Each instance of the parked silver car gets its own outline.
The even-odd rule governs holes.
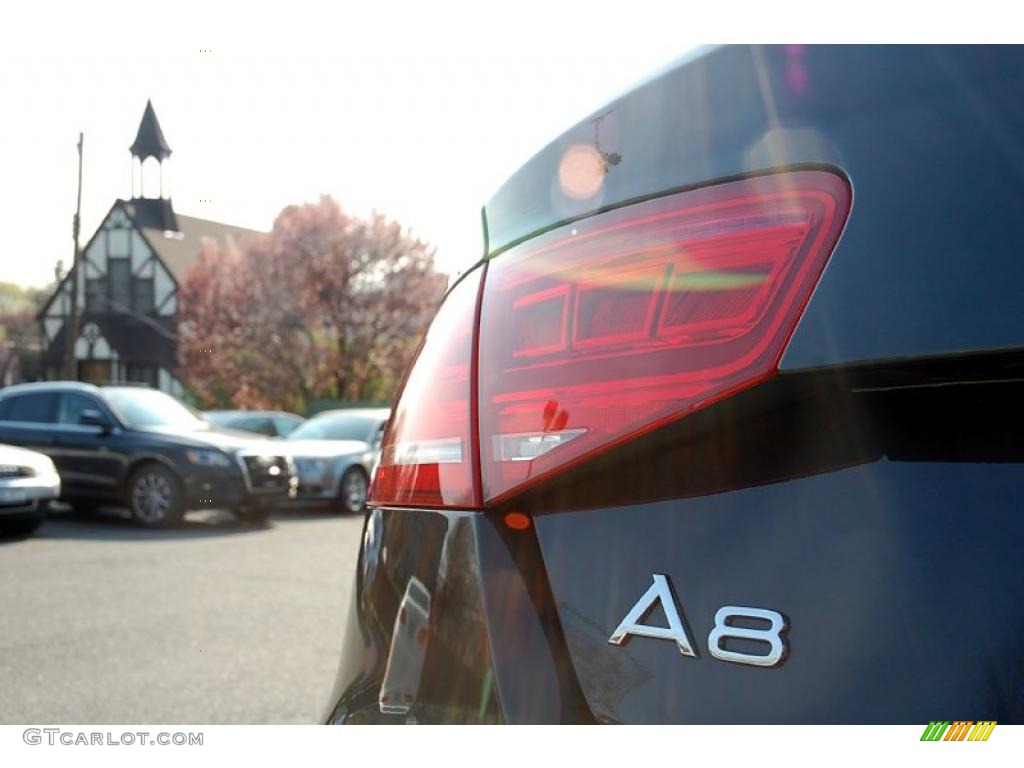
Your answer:
[[[285,437],[305,421],[304,417],[284,411],[217,410],[202,412],[202,417],[219,428],[242,431],[272,437]]]
[[[322,412],[302,424],[281,441],[281,445],[294,462],[299,482],[296,497],[289,505],[324,507],[350,513],[360,512],[365,504],[370,477],[379,453],[382,433],[390,415],[390,409],[346,409]]]
[[[7,534],[30,534],[45,518],[51,501],[56,500],[60,494],[60,479],[52,460],[42,453],[6,445],[0,445],[0,531]]]

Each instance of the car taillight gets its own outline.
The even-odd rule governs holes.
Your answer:
[[[479,504],[477,452],[472,402],[475,388],[472,372],[474,360],[474,332],[476,325],[482,267],[462,279],[451,291],[433,321],[404,384],[382,444],[381,457],[369,495],[370,502],[376,504],[404,504],[433,507],[469,507]]]
[[[371,504],[446,507],[490,506],[572,464],[770,378],[833,249],[849,212],[852,194],[846,179],[830,172],[806,169],[724,183],[630,205],[554,230],[498,256],[466,277],[451,291],[430,328],[397,402],[370,494]]]
[[[771,377],[844,225],[852,197],[847,181],[830,172],[809,170],[774,174],[716,185],[627,206],[547,233],[491,260],[484,285],[480,321],[479,378],[479,420],[483,503],[495,503],[558,470]]]

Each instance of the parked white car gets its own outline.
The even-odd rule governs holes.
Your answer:
[[[42,453],[6,445],[0,445],[0,531],[7,534],[29,534],[45,519],[51,502],[60,496],[60,479],[52,460]]]

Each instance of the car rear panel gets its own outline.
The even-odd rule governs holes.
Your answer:
[[[782,356],[778,375],[622,442],[478,510],[373,509],[368,520],[352,618],[332,706],[332,721],[431,720],[532,722],[921,723],[939,717],[1024,722],[1024,582],[1020,554],[1024,370],[1024,183],[1024,52],[1015,48],[788,47],[706,50],[609,105],[540,152],[499,191],[486,209],[492,258],[559,225],[648,198],[765,173],[825,168],[848,178],[854,197],[846,227]],[[787,621],[785,657],[770,667],[724,661],[712,654],[710,635],[725,605],[775,611]],[[694,654],[685,656],[673,642],[636,635],[617,645],[608,640],[657,575],[665,576]],[[402,650],[395,627],[413,575],[432,596],[426,654]],[[596,146],[608,165],[598,190],[584,200],[567,193],[558,171],[568,150],[576,145]],[[422,665],[403,712],[383,715],[378,698],[390,659],[397,652]],[[644,622],[666,627],[666,615],[657,607]]]
[[[595,717],[600,721],[655,723],[928,723],[939,710],[965,717],[1017,723],[1024,719],[1021,608],[1024,584],[1019,565],[1019,466],[978,464],[966,467],[941,463],[905,464],[881,460],[872,464],[771,485],[705,497],[544,517],[536,521],[549,575],[575,669]],[[778,668],[764,669],[712,659],[707,647],[716,612],[725,604],[778,610],[788,618],[788,656]],[[636,637],[623,647],[609,644],[608,636],[651,583],[652,571],[670,576],[699,657],[684,658],[671,643]]]

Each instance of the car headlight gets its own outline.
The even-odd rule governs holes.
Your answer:
[[[199,466],[216,467],[227,467],[231,465],[230,459],[223,453],[213,450],[202,450],[190,449],[185,452],[186,459],[191,463]]]

